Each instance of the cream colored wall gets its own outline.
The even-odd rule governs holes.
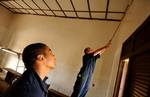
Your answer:
[[[122,45],[125,40],[139,27],[150,14],[150,1],[148,0],[134,0],[133,4],[132,5],[129,9],[126,16],[122,22],[118,32],[117,33],[116,37],[115,38],[112,43],[112,49],[108,51],[108,55],[107,53],[105,59],[106,59],[109,65],[110,66],[106,66],[110,68],[109,74],[109,78],[106,91],[105,90],[106,95],[104,96],[98,96],[101,97],[113,97],[112,94],[113,96],[113,91],[115,83],[116,76],[117,72],[118,64],[119,66],[119,61],[121,50]],[[106,74],[105,76],[107,76]]]
[[[12,18],[13,18],[13,14],[9,11],[4,8],[5,7],[0,6],[0,46],[7,47],[8,45],[7,44],[9,40],[9,38],[11,35],[11,33],[8,33],[8,30],[10,26]],[[5,53],[1,51],[0,52],[0,68],[3,64],[4,65],[2,61]]]
[[[0,45],[4,46],[7,44],[4,44],[4,36],[7,35],[8,35],[8,31],[12,18],[12,13],[4,8],[5,7],[0,6]],[[6,38],[6,37],[5,36],[5,38]]]
[[[12,40],[9,47],[19,52],[22,52],[23,48],[27,45],[31,43],[38,42],[42,42],[48,44],[52,49],[56,57],[57,61],[57,64],[56,69],[49,73],[49,78],[50,78],[49,82],[51,83],[51,88],[53,88],[59,91],[68,95],[71,95],[72,90],[74,83],[76,79],[76,76],[82,64],[82,61],[83,49],[88,46],[95,48],[93,49],[103,46],[108,40],[112,35],[112,33],[115,29],[119,22],[105,21],[91,21],[87,20],[71,19],[58,18],[46,17],[37,16],[23,15],[15,15],[14,18],[12,25],[9,31],[14,33],[15,35],[12,36],[11,40]],[[103,54],[101,60],[98,60],[98,61],[94,75],[93,82],[96,86],[90,89],[90,91],[89,95],[93,95],[95,97],[99,97],[99,91],[103,86],[103,90],[106,92],[104,83],[101,84],[101,79],[103,79],[100,75],[102,65],[106,65],[104,64],[103,63]],[[9,64],[6,65],[12,66],[13,65]],[[86,97],[90,97],[92,96],[88,96]]]

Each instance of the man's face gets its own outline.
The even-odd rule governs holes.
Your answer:
[[[50,48],[47,47],[45,53],[45,61],[44,61],[46,66],[47,66],[52,69],[54,68],[56,64],[56,60],[55,57]]]
[[[90,47],[88,47],[86,53],[89,54],[93,52],[93,48],[92,50]]]

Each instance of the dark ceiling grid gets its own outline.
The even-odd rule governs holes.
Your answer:
[[[14,13],[14,11],[8,8],[10,7],[8,6],[4,3],[1,1],[0,0],[0,5],[4,7],[13,13]]]
[[[55,17],[56,15],[54,12],[46,2],[47,1],[43,0],[44,3],[48,8],[54,15]]]
[[[58,0],[55,0],[57,4],[63,13],[66,18],[67,16],[59,3]]]
[[[12,3],[9,2],[11,1],[7,1],[7,3],[14,7],[14,9],[15,9],[22,13],[22,10],[18,9],[17,9],[16,5],[15,7]]]
[[[34,13],[35,11],[35,14],[39,15],[34,9],[23,0],[21,1],[25,3],[24,4],[30,8]],[[12,0],[14,1],[16,0]]]
[[[39,10],[43,12],[45,16],[46,15],[47,17],[47,14],[40,8],[41,7],[37,5],[39,4],[35,4],[37,3],[33,0],[32,1],[39,9]]]
[[[92,18],[91,11],[90,7],[89,0],[87,0],[88,8],[90,19]]]
[[[109,8],[109,2],[111,1],[107,0],[107,4],[106,8],[105,19],[107,19],[108,12]]]
[[[70,2],[72,6],[77,18],[79,18],[78,14],[77,13],[73,3],[72,0],[70,0]]]
[[[60,10],[52,9],[46,1],[47,0],[42,0],[42,2],[46,7],[48,9],[41,8],[39,4],[34,0],[30,0],[30,2],[31,2],[38,8],[33,8],[33,6],[32,6],[25,1],[27,0],[20,0],[21,1],[29,8],[26,8],[18,2],[18,0],[1,0],[0,2],[0,6],[1,5],[6,8],[10,11],[16,14],[30,14],[34,15],[47,16],[59,17],[66,18],[75,18],[82,19],[97,20],[104,20],[117,21],[121,21],[121,19],[116,19],[110,18],[110,19],[106,16],[108,16],[108,13],[123,14],[125,14],[125,12],[117,12],[109,11],[109,4],[110,0],[107,0],[106,9],[105,11],[92,11],[91,9],[89,0],[87,0],[87,5],[88,9],[86,10],[76,10],[76,6],[74,4],[72,0],[69,0],[71,5],[73,9],[73,10],[68,9],[63,10],[63,8],[61,4],[60,5],[59,0],[55,0],[55,1],[58,6]],[[103,18],[93,18],[91,13],[104,13],[105,15],[105,17]],[[87,17],[83,17],[82,15],[82,17],[78,15],[78,12],[84,13],[88,13],[90,15]],[[65,12],[74,12],[75,14],[75,16],[67,16]],[[61,12],[64,14],[62,15],[56,15],[55,11],[56,12]],[[48,11],[52,13],[52,15],[47,14],[46,11]],[[19,6],[19,8],[14,5],[15,4]],[[25,12],[21,11],[23,10],[27,12]],[[32,10],[33,12],[30,11]],[[38,13],[39,12],[41,13]]]
[[[19,6],[26,11],[27,11],[27,14],[32,14],[30,12],[17,2],[14,0],[15,3]]]

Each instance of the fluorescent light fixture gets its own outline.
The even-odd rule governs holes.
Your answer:
[[[3,48],[0,49],[2,50],[9,53],[17,55],[17,53],[9,49]]]
[[[22,54],[20,53],[7,48],[0,47],[0,50],[4,51],[8,53],[9,53],[20,56]]]

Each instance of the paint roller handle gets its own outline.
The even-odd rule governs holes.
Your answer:
[[[111,40],[109,40],[105,47],[107,48],[111,46]]]
[[[110,44],[111,44],[112,40],[111,39],[107,42]]]

